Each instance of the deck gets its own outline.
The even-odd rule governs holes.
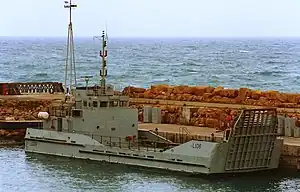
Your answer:
[[[154,131],[157,127],[158,128],[158,132],[178,133],[181,133],[193,135],[211,136],[212,132],[215,136],[219,137],[223,137],[223,133],[221,132],[217,132],[217,130],[212,128],[202,127],[190,126],[182,125],[168,124],[164,124],[146,123],[140,123],[139,126],[139,130],[150,130]],[[183,130],[182,131],[182,127],[186,128],[187,131]]]
[[[189,126],[178,125],[172,124],[164,124],[144,123],[140,123],[139,126],[139,131],[141,132],[146,131],[152,131],[158,135],[162,137],[175,143],[181,143],[186,142],[192,140],[197,140],[210,141],[221,142],[223,139],[223,132],[219,132],[215,129],[203,127]],[[157,132],[156,130],[157,127]]]

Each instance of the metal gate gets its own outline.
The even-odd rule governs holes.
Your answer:
[[[274,147],[274,143],[278,135],[277,130],[277,116],[276,109],[246,109],[248,110],[243,110],[230,134],[229,142],[229,148],[226,161],[225,167],[225,171],[236,171],[248,169],[256,169],[265,168],[269,167],[271,159],[272,152]]]
[[[64,87],[63,89],[62,83],[56,82],[28,82],[24,83],[16,82],[14,83],[0,83],[0,95],[14,95],[33,94],[39,94],[50,93],[48,94],[55,93],[61,93],[65,92]]]

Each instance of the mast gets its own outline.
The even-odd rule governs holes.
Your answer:
[[[64,8],[68,8],[69,10],[69,21],[68,30],[67,49],[66,61],[65,70],[65,89],[71,91],[73,84],[76,88],[77,84],[76,78],[75,61],[74,40],[73,37],[72,18],[72,8],[76,8],[77,6],[76,4],[72,4],[72,0],[68,0],[70,1],[64,1],[65,3]],[[67,86],[68,74],[68,68],[70,64],[70,82],[69,87]],[[74,81],[73,78],[73,74],[74,76]],[[70,59],[70,63],[69,61]]]
[[[105,34],[105,31],[102,31],[102,50],[100,50],[100,56],[102,59],[102,65],[100,70],[101,84],[101,94],[105,95],[106,93],[106,84],[107,68],[107,34]]]

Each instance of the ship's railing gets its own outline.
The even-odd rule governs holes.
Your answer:
[[[53,106],[49,108],[49,114],[50,116],[61,117],[71,116],[72,108],[71,106]]]
[[[48,94],[59,93],[63,93],[64,91],[64,87],[63,89],[62,83],[56,82],[33,82],[21,83],[17,82],[19,83],[0,83],[0,94],[3,95],[13,95],[32,94],[43,94],[47,93]]]
[[[186,135],[187,136],[191,134],[189,130],[185,127],[179,127],[179,132],[181,136],[181,142],[185,141],[184,140],[184,137],[182,136]]]
[[[64,87],[63,89],[62,83],[56,82],[43,82],[39,83],[24,83],[18,84],[18,87],[22,95],[23,94],[35,94],[48,93],[52,94],[53,93],[63,93],[64,91]]]
[[[102,86],[96,85],[95,86],[91,86],[85,87],[87,86],[76,87],[77,90],[84,90],[86,91],[86,95],[89,96],[102,96],[105,91],[105,95],[114,95],[115,92],[112,85],[108,85],[104,88],[100,87]]]
[[[179,127],[179,131],[177,132],[169,132],[165,131],[151,130],[152,131],[158,135],[162,137],[175,143],[184,143],[188,142],[192,140],[200,141],[215,142],[219,142],[217,143],[223,142],[223,135],[217,132],[213,132],[210,134],[191,134],[189,130],[185,127]]]
[[[98,134],[82,131],[76,131],[73,133],[77,133],[85,135],[90,137],[96,140],[100,143],[106,146],[132,150],[144,151],[161,152],[165,150],[178,145],[182,143],[173,143],[157,141],[152,141],[140,139],[134,137],[131,139],[124,137],[105,136]]]

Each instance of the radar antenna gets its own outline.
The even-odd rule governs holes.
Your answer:
[[[75,87],[77,86],[76,75],[75,64],[75,60],[74,41],[73,37],[72,18],[72,8],[76,8],[77,6],[76,4],[72,4],[72,0],[68,0],[70,1],[64,1],[65,4],[64,7],[69,9],[69,22],[68,31],[67,50],[66,60],[65,71],[65,85],[64,85],[67,92],[72,90],[73,85],[73,83]],[[69,65],[68,63],[70,59],[70,82],[69,87],[67,86],[68,74],[68,69]],[[74,74],[74,84],[73,81],[73,72]]]
[[[101,35],[102,45],[102,49],[100,51],[100,56],[102,59],[102,65],[100,71],[100,83],[101,94],[104,95],[106,94],[106,84],[107,70],[106,66],[107,68],[107,33],[104,32],[106,31],[102,31],[102,37]],[[98,39],[101,38],[97,36],[93,37]]]

